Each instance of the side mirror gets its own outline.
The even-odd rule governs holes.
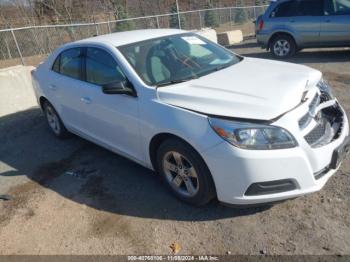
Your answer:
[[[124,81],[120,82],[115,82],[103,85],[102,88],[103,93],[106,94],[123,94],[132,96],[136,97],[136,94],[130,82]]]

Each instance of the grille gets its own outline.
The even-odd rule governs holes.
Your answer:
[[[317,144],[317,143],[324,135],[326,131],[326,125],[322,124],[320,124],[316,126],[310,133],[305,136],[305,140],[312,146]]]
[[[330,95],[327,93],[323,91],[321,91],[320,102],[323,103],[331,100],[332,99]]]
[[[343,127],[343,122],[344,118],[343,113],[338,104],[326,108],[320,111],[315,118],[317,124],[314,129],[313,129],[304,137],[310,146],[314,147],[320,147],[327,144],[331,142],[339,137],[342,131]]]

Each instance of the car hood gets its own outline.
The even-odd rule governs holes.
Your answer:
[[[229,117],[264,120],[271,120],[292,109],[300,104],[304,91],[309,88],[315,86],[322,76],[321,72],[305,66],[288,63],[269,60],[250,58],[245,58],[239,63],[203,77],[186,82],[169,86],[161,87],[157,89],[158,98],[163,102],[176,106],[206,114]]]

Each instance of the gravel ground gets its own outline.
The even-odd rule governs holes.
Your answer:
[[[30,106],[27,110],[0,116],[0,184],[7,184],[0,189],[14,198],[8,201],[0,201],[0,254],[172,254],[170,244],[177,243],[180,254],[350,254],[350,162],[348,158],[337,173],[320,192],[269,207],[244,209],[236,209],[228,208],[214,202],[205,207],[197,208],[181,203],[169,194],[158,178],[150,171],[124,158],[77,137],[73,137],[67,140],[57,140],[50,132],[39,109]],[[350,50],[316,50],[299,53],[291,62],[306,64],[323,71],[333,85],[335,93],[350,116]],[[263,58],[270,58],[269,54],[255,46],[253,40],[232,48],[238,53]],[[1,103],[10,106],[5,96],[1,95]],[[18,181],[13,185],[4,181]]]

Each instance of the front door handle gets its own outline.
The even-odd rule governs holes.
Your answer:
[[[91,104],[92,102],[92,100],[88,97],[82,97],[81,100],[83,102],[86,104]]]
[[[56,85],[51,84],[50,86],[49,84],[49,89],[55,91],[57,89]]]

